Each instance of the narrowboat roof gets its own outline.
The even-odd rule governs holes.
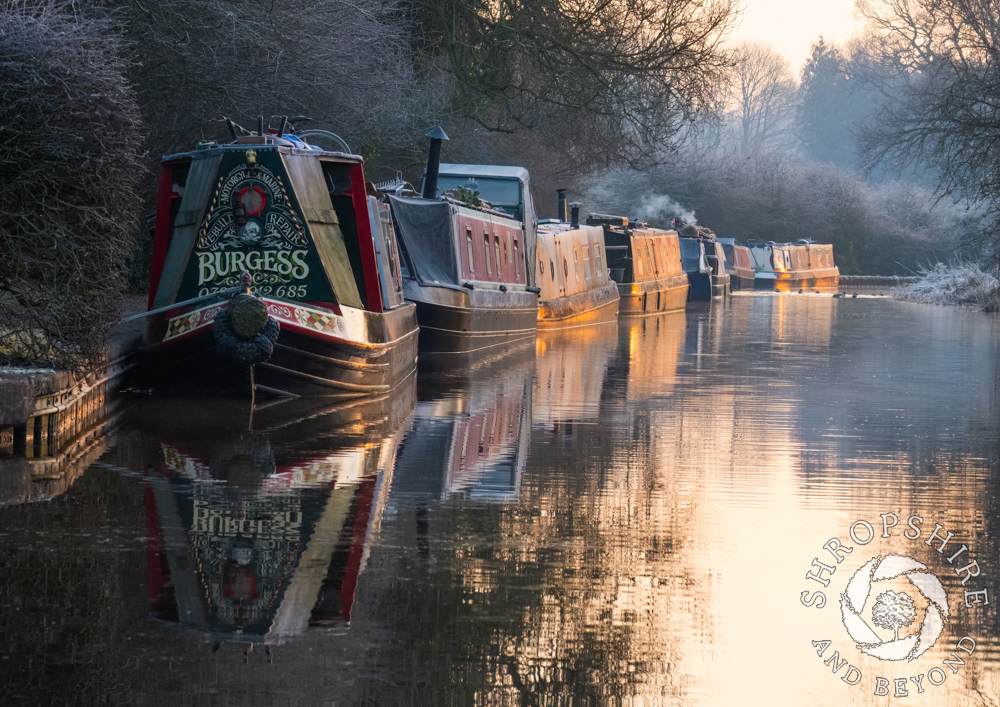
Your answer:
[[[515,178],[524,183],[529,182],[529,173],[524,167],[489,165],[463,164],[443,164],[439,167],[439,174],[444,174],[462,176],[476,176],[500,178]]]

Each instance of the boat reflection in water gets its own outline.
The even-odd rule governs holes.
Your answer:
[[[135,415],[142,432],[158,448],[157,461],[146,469],[145,499],[149,601],[154,618],[208,634],[217,649],[225,641],[262,644],[270,657],[270,646],[314,628],[344,628],[350,619],[358,578],[366,559],[366,541],[373,518],[378,518],[384,482],[381,472],[389,467],[415,401],[415,376],[391,396],[330,409],[290,402],[252,411],[228,403],[191,405],[185,401],[157,401]]]
[[[416,406],[413,423],[394,465],[392,496],[409,495],[438,499],[454,496],[490,502],[517,501],[530,435],[532,401],[531,386],[534,352],[520,352],[463,379],[450,378],[446,386],[438,387]]]
[[[629,318],[619,325],[615,323],[565,330],[539,331],[536,348],[536,372],[533,397],[533,423],[549,428],[568,422],[597,419],[608,365],[616,351],[619,339],[619,327],[628,330],[659,318],[655,316],[647,318]]]
[[[652,395],[669,394],[673,389],[677,374],[678,363],[684,351],[689,318],[682,312],[664,314],[633,320],[623,320],[619,326],[617,355],[611,363],[607,382],[603,391],[604,397],[621,401],[633,401],[645,399]]]

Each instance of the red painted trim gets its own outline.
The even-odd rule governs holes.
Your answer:
[[[350,165],[351,188],[349,193],[352,197],[355,212],[364,283],[363,284],[368,311],[379,313],[383,312],[373,234],[367,201],[366,184],[362,166],[359,162]]]
[[[170,232],[170,214],[173,180],[173,163],[162,163],[160,172],[153,247],[149,279],[150,284],[147,310],[152,309],[155,296],[161,277],[167,254]]]
[[[148,479],[144,486],[144,498],[147,544],[146,552],[147,558],[147,590],[151,608],[157,609],[162,598],[164,582],[162,567],[163,545],[161,524],[158,517],[152,484]]]
[[[378,479],[377,474],[362,481],[358,493],[357,510],[352,535],[352,541],[346,564],[344,578],[341,586],[340,597],[340,610],[343,618],[349,622],[364,552],[376,484]]]

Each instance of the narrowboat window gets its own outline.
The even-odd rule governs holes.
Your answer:
[[[599,274],[603,272],[602,256],[599,244],[595,244],[594,248],[595,256],[595,265],[597,273]]]
[[[521,182],[516,178],[500,178],[446,174],[440,174],[437,187],[437,197],[447,191],[461,188],[477,193],[479,198],[489,203],[493,208],[504,211],[518,220],[522,218],[523,206],[521,192]]]
[[[589,246],[585,248],[584,255],[584,276],[587,283],[590,284],[592,276],[590,259]]]
[[[554,266],[554,262],[550,259],[550,276],[554,283],[556,278]]]
[[[545,273],[544,262],[540,256],[539,261],[539,275],[540,279],[543,279]]]
[[[510,231],[507,231],[507,237],[506,250],[508,257],[508,264],[513,260],[513,250],[511,244],[511,235]]]
[[[519,264],[518,243],[517,239],[514,239],[513,244],[515,275],[516,279],[519,279],[520,275],[519,270]],[[543,263],[540,263],[541,267],[540,270],[540,276],[544,271],[544,267]]]
[[[580,279],[580,274],[579,257],[578,253],[575,249],[573,253],[574,257],[574,262],[575,278],[578,283]]]
[[[500,239],[498,235],[494,235],[494,251],[496,260],[498,275],[501,273],[501,269],[503,262],[501,255]]]
[[[470,273],[474,273],[474,261],[473,244],[472,231],[471,227],[467,227],[466,231],[467,233],[467,247],[468,269]]]
[[[568,279],[568,262],[565,256],[563,258],[563,263],[564,277]]]
[[[484,246],[486,262],[486,268],[487,274],[492,274],[490,247],[489,236],[488,232],[484,232]]]

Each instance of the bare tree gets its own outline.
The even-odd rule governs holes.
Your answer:
[[[936,169],[939,195],[966,199],[983,209],[987,218],[985,234],[994,247],[1000,248],[1000,178],[995,167],[1000,161],[1000,47],[1000,18],[994,4],[967,0],[862,0],[858,6],[869,25],[868,52],[883,68],[883,73],[901,85],[896,100],[889,101],[861,132],[861,149],[868,168],[882,162],[900,168],[923,164]]]
[[[0,363],[48,363],[63,366],[79,365],[102,358],[108,325],[121,315],[126,284],[125,263],[132,251],[139,199],[135,184],[143,175],[139,111],[125,76],[128,67],[121,57],[123,46],[109,21],[82,17],[73,4],[49,1],[0,0]]]
[[[748,152],[791,137],[794,117],[796,84],[789,63],[768,44],[756,42],[742,42],[733,52],[735,65],[733,71],[732,90],[736,113],[739,122],[742,151]]]
[[[433,115],[441,116],[442,106],[432,82],[419,80],[410,44],[413,24],[403,0],[324,0],[286,0],[281,3],[249,3],[238,0],[100,0],[120,17],[135,60],[131,74],[149,130],[149,147],[153,156],[191,147],[197,139],[226,139],[223,115],[251,124],[258,115],[304,114],[345,137],[353,149],[370,158],[380,153],[391,156],[425,133]]]
[[[716,90],[728,62],[720,46],[737,14],[736,0],[502,0],[486,3],[475,0],[413,0],[420,23],[425,61],[452,77],[454,109],[490,132],[512,133],[523,128],[546,129],[549,141],[558,140],[577,163],[635,162],[670,144],[694,117],[715,107]]]

